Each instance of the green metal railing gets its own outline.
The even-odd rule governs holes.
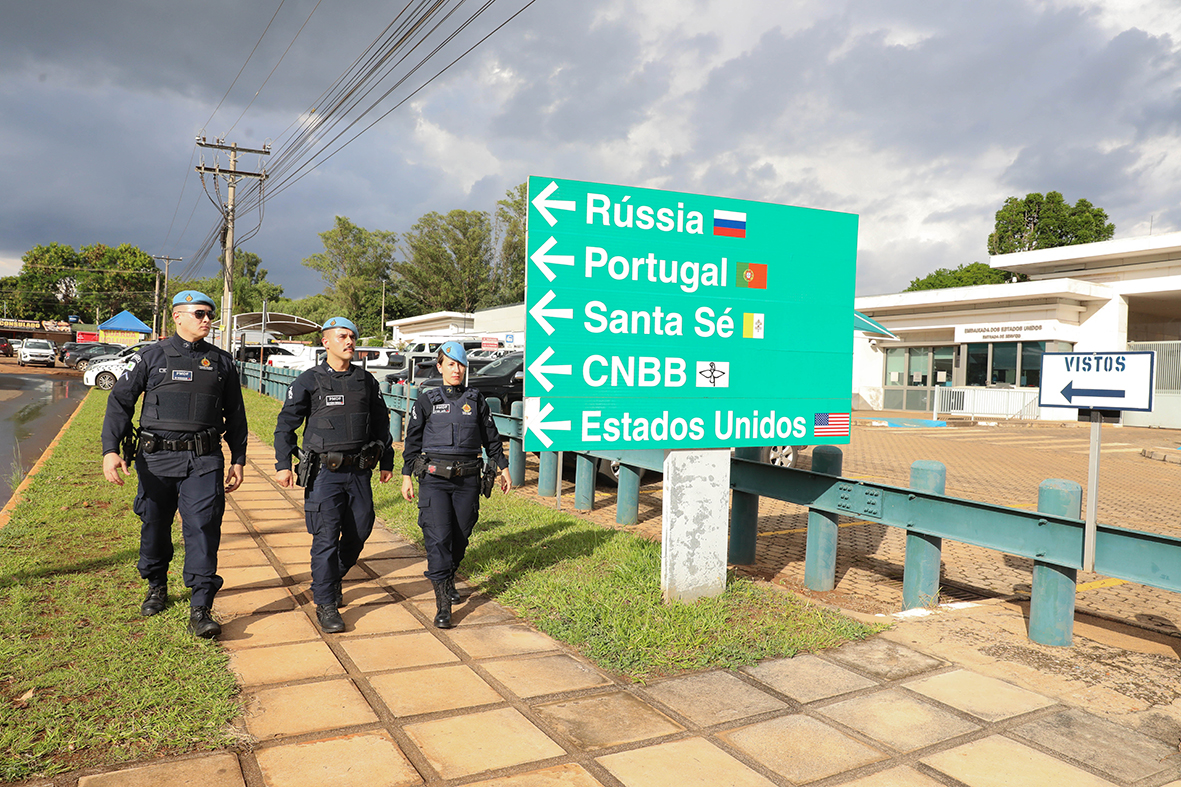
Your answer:
[[[833,445],[814,448],[811,471],[777,467],[757,461],[758,449],[737,449],[731,463],[732,498],[728,560],[734,564],[754,564],[760,496],[807,507],[808,511],[804,584],[815,591],[834,589],[839,516],[854,517],[906,530],[903,600],[905,610],[930,605],[938,598],[942,543],[945,538],[1033,560],[1029,638],[1043,645],[1070,645],[1072,638],[1077,572],[1082,566],[1084,522],[1080,517],[1082,495],[1079,483],[1053,479],[1041,482],[1037,512],[946,496],[946,468],[939,462],[921,461],[912,464],[910,489],[841,477],[843,453]],[[1098,525],[1094,571],[1102,575],[1172,591],[1181,591],[1181,539],[1119,527]],[[574,509],[592,510],[598,461],[619,462],[616,521],[624,525],[637,523],[641,470],[662,472],[664,451],[658,450],[577,452]],[[502,413],[499,400],[489,399],[498,430],[509,442],[509,470],[515,486],[525,479],[522,403],[514,403],[509,414]],[[239,363],[243,385],[281,400],[297,371]],[[404,420],[419,395],[416,386],[382,384],[394,441],[402,441]],[[556,452],[539,453],[538,495],[555,497],[560,473]]]

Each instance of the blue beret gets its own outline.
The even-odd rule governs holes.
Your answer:
[[[448,341],[440,348],[442,353],[446,356],[458,362],[466,367],[468,364],[468,359],[466,351],[460,343],[453,341]]]
[[[320,330],[325,331],[337,328],[343,328],[352,331],[355,340],[360,335],[356,325],[349,319],[342,317],[333,317],[325,322]]]
[[[187,290],[179,292],[173,299],[172,306],[204,304],[216,309],[217,306],[210,297],[196,290]]]

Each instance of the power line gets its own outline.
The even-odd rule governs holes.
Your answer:
[[[258,183],[246,184],[238,198],[239,211],[260,207],[260,222],[246,236],[251,237],[260,229],[263,203],[296,183],[416,95],[534,4],[537,0],[529,0],[506,19],[369,123],[342,141],[361,121],[406,84],[432,59],[494,6],[497,0],[486,0],[465,17],[455,18],[469,0],[411,0],[305,113],[303,118],[283,132],[272,150],[271,166],[267,168],[268,184],[265,189]],[[202,244],[200,250],[189,258],[186,274],[192,274],[216,247],[221,230],[215,227]],[[413,53],[424,48],[454,17],[454,25],[438,43],[412,60]],[[390,85],[375,98],[369,99],[384,83]],[[334,134],[330,133],[342,122],[344,126]]]
[[[256,51],[284,4],[286,0],[280,0],[279,4],[263,32],[247,57],[242,66],[224,95],[217,105],[204,125],[207,128],[240,77]]]

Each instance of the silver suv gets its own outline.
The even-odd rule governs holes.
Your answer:
[[[54,343],[44,339],[28,339],[23,342],[18,357],[18,365],[22,366],[35,364],[55,367],[56,353]]]

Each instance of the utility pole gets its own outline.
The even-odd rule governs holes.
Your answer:
[[[384,333],[385,327],[386,281],[382,280],[382,296],[381,319],[380,324],[381,342],[380,346],[385,347],[385,338]]]
[[[222,340],[222,348],[229,352],[232,347],[232,319],[233,313],[232,290],[234,246],[235,196],[237,180],[246,177],[256,178],[262,181],[266,179],[265,169],[258,173],[238,171],[236,166],[238,153],[254,153],[262,155],[270,155],[270,144],[261,149],[239,148],[235,142],[227,146],[221,138],[209,144],[204,137],[197,137],[198,146],[229,151],[230,161],[229,171],[222,171],[219,166],[207,167],[202,163],[196,167],[196,171],[202,174],[210,173],[217,177],[225,177],[227,182],[227,200],[223,208],[225,230],[223,234],[223,257],[224,261],[222,306],[221,310]]]
[[[155,307],[155,317],[154,321],[158,323],[157,337],[162,338],[165,333],[165,326],[166,320],[161,313],[160,305],[160,296],[161,292],[159,271],[157,273],[156,284]],[[163,293],[165,298],[167,298],[168,274],[170,262],[175,261],[180,261],[184,258],[172,258],[168,256],[153,255],[153,259],[160,260],[165,262],[165,269],[163,283]]]

